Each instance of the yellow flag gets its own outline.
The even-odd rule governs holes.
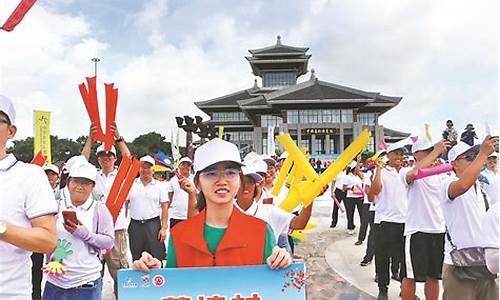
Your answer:
[[[218,129],[218,138],[223,139],[224,127],[225,126],[220,126]]]
[[[43,111],[39,111],[35,110],[34,113],[34,155],[41,151],[43,155],[47,157],[46,164],[52,164],[51,157],[50,129],[50,112]]]
[[[432,138],[430,132],[430,128],[429,124],[425,123],[424,125],[425,129],[425,134],[426,138],[429,143],[432,143]]]

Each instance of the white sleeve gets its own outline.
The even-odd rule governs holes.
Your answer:
[[[458,179],[452,179],[450,178],[449,180],[445,181],[442,182],[441,187],[442,191],[441,192],[442,196],[441,199],[446,200],[442,202],[448,201],[452,201],[454,199],[450,199],[448,193],[449,187],[451,183],[457,180]]]
[[[166,183],[164,187],[162,183],[158,183],[162,185],[159,189],[160,197],[160,203],[165,203],[170,201],[168,195],[167,185]]]
[[[31,219],[45,215],[57,213],[57,205],[54,194],[46,176],[40,167],[31,165],[27,165],[26,167],[30,168],[29,176],[30,184],[26,188],[27,194],[26,192],[25,204],[24,204],[26,216]]]
[[[287,234],[289,230],[291,220],[295,217],[295,215],[291,213],[289,213],[278,207],[273,205],[269,205],[271,209],[270,214],[270,224],[276,232],[274,233],[278,236],[282,234]]]
[[[403,168],[400,173],[401,179],[403,182],[406,188],[410,187],[409,186],[409,185],[406,179],[407,174],[413,169],[411,168]]]
[[[172,182],[174,179],[173,177],[170,181],[166,182],[166,189],[167,193],[169,192],[173,192],[172,183]]]

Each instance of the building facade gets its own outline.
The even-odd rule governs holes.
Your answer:
[[[308,63],[311,55],[307,54],[308,48],[283,45],[278,35],[276,44],[265,48],[249,50],[251,56],[245,57],[251,66],[254,75],[262,78],[262,86],[258,86],[256,78],[252,87],[213,99],[194,103],[198,108],[211,117],[209,122],[218,127],[223,126],[226,138],[238,145],[242,154],[252,151],[259,153],[268,153],[267,140],[274,131],[274,136],[287,131],[298,145],[307,147],[313,155],[329,155],[335,157],[343,151],[364,128],[369,128],[372,134],[369,150],[374,151],[377,143],[384,137],[384,128],[378,121],[381,115],[397,105],[403,98],[383,95],[377,92],[370,92],[319,80],[312,69],[309,80],[297,84],[297,79],[308,72]],[[388,130],[390,134],[402,134],[401,138],[405,137],[404,133]],[[276,147],[282,147],[277,142]]]

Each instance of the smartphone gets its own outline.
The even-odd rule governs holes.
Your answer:
[[[67,220],[69,220],[73,222],[74,224],[78,224],[79,223],[77,217],[76,212],[74,211],[64,210],[66,211],[62,211],[63,218],[65,223],[67,223]]]
[[[263,204],[273,204],[273,199],[274,198],[271,197],[263,199]]]

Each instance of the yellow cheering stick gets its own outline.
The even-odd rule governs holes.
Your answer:
[[[289,235],[293,238],[301,242],[305,241],[306,237],[305,231],[308,231],[313,229],[317,227],[318,225],[314,223],[308,223],[306,227],[304,229],[300,230],[293,230],[291,234]]]
[[[429,124],[425,123],[424,125],[425,129],[425,134],[426,138],[429,143],[432,143],[432,138],[430,132],[430,128]]]
[[[301,179],[305,177],[305,181],[296,182],[291,187],[287,196],[279,206],[286,211],[291,211],[301,204],[305,207],[309,206],[311,203],[336,176],[355,158],[358,153],[364,149],[369,142],[370,136],[368,129],[365,129],[333,163],[319,176],[317,174],[305,156],[295,144],[289,134],[278,135],[277,139],[289,153],[287,160],[293,161],[296,176],[301,176]],[[280,190],[281,186],[276,185],[273,193]],[[292,165],[289,161],[285,161],[285,164]],[[285,171],[283,176],[285,177],[289,173]]]

